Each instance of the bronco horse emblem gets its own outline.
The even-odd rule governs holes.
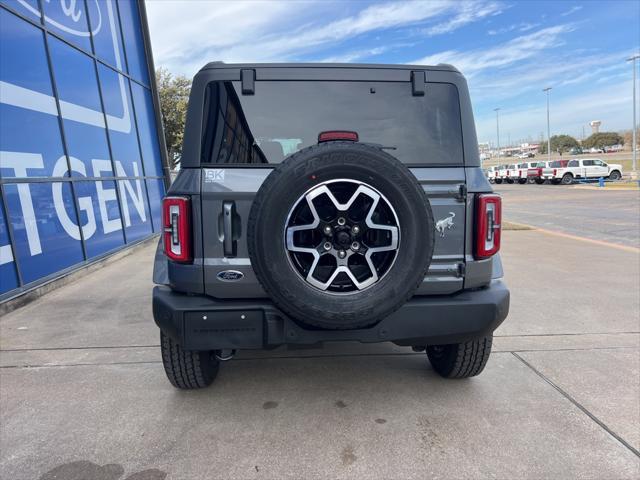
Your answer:
[[[440,233],[440,237],[444,238],[445,234],[445,230],[451,229],[454,225],[453,220],[455,216],[455,212],[449,212],[449,216],[437,221],[435,227],[436,231]]]

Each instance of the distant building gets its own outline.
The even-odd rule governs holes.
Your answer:
[[[590,125],[592,130],[592,134],[598,133],[602,122],[599,120],[595,120],[593,121],[592,121],[588,124]]]

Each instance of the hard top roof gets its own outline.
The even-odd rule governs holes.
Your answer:
[[[415,65],[393,64],[370,64],[348,63],[226,63],[219,61],[214,61],[205,65],[201,70],[220,69],[241,69],[264,68],[321,68],[334,69],[338,68],[351,69],[380,69],[403,70],[417,70],[446,71],[460,73],[458,69],[451,65],[442,63],[435,65]]]

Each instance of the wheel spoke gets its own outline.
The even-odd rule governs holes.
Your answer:
[[[314,249],[304,248],[295,246],[293,237],[294,233],[298,231],[311,230],[317,228],[320,222],[319,216],[313,203],[309,195],[305,195],[305,199],[309,207],[314,219],[312,223],[308,224],[289,227],[286,228],[286,245],[288,250],[293,251],[312,253],[309,251]]]

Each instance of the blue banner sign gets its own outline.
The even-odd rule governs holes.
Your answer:
[[[164,194],[163,171],[143,33],[138,2],[134,0],[0,0],[0,179],[2,191],[0,210],[0,300],[94,258],[116,250],[159,231],[161,198]]]

